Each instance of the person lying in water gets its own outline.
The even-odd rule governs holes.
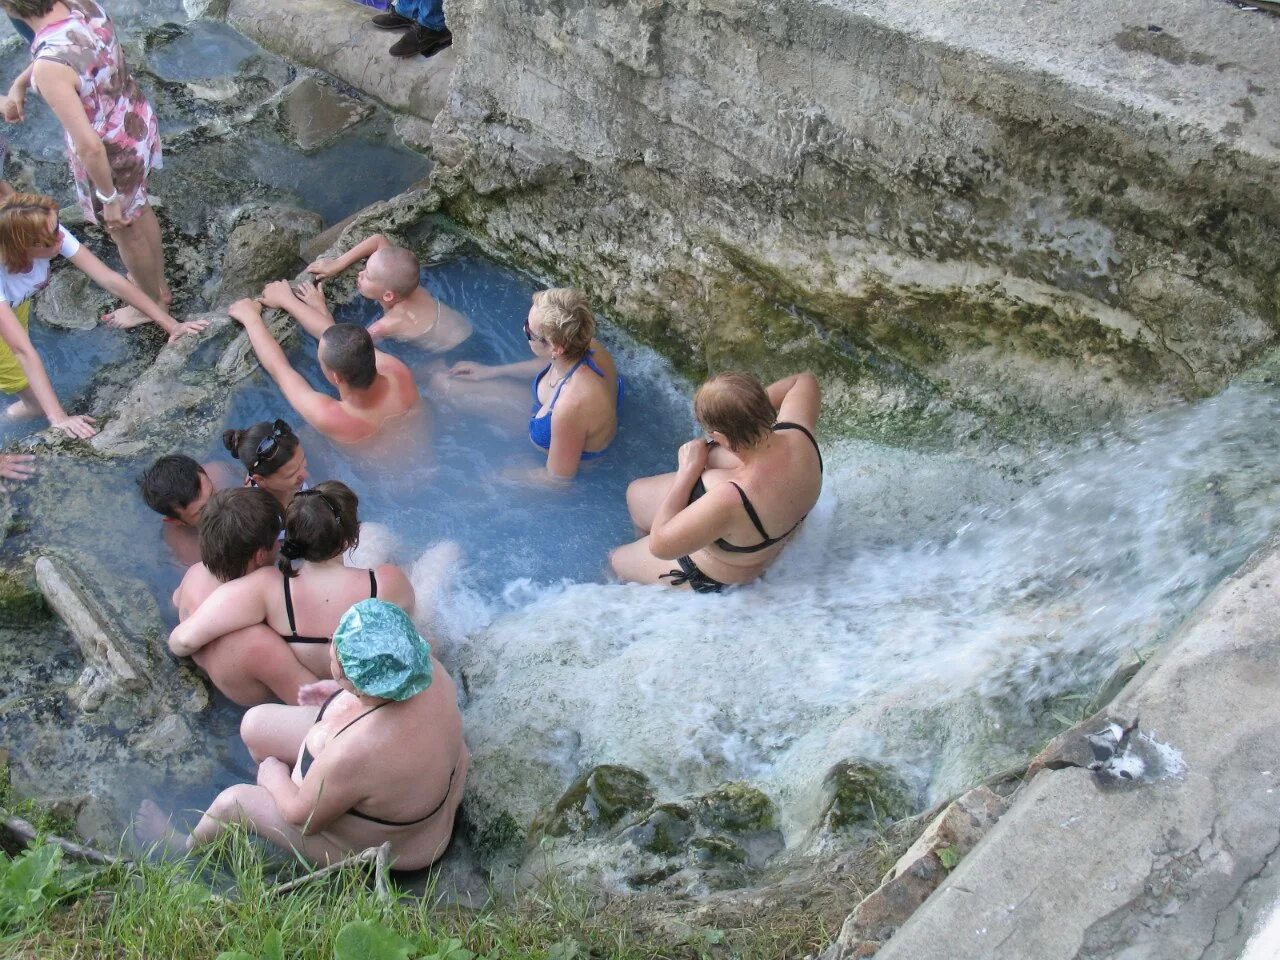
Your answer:
[[[449,844],[468,769],[469,755],[464,739],[456,686],[401,608],[372,598],[354,605],[340,618],[329,653],[333,678],[337,689],[320,707],[269,705],[252,707],[242,720],[241,736],[258,766],[257,783],[232,786],[217,796],[189,835],[176,831],[165,813],[149,799],[142,804],[135,819],[135,835],[144,843],[157,843],[184,854],[214,840],[234,823],[317,866],[333,863],[359,851],[389,842],[396,868],[423,869],[441,856]]]
[[[262,421],[242,430],[228,429],[222,435],[223,445],[233,457],[240,461],[246,471],[245,486],[263,489],[277,500],[281,508],[286,508],[296,493],[306,488],[308,465],[300,440],[286,421],[277,418],[274,422]]]
[[[534,359],[495,367],[464,360],[433,376],[432,393],[463,410],[496,417],[515,410],[528,410],[528,434],[532,443],[547,454],[545,469],[533,472],[537,479],[569,480],[575,476],[581,463],[604,456],[618,429],[618,409],[624,394],[624,385],[610,354],[595,337],[595,319],[583,294],[568,287],[536,292],[523,329]],[[531,378],[529,389],[510,381]]]
[[[199,332],[207,325],[203,320],[179,324],[127,278],[111,270],[58,222],[58,205],[51,197],[17,192],[0,201],[0,390],[18,397],[5,411],[10,418],[33,417],[43,413],[52,425],[73,437],[88,438],[97,432],[92,416],[69,416],[60,404],[44,366],[28,335],[31,298],[49,283],[51,260],[62,255],[97,284],[137,308],[169,333],[170,339]]]
[[[367,263],[357,276],[357,289],[362,296],[377,303],[383,315],[367,328],[375,342],[386,339],[409,342],[422,349],[439,353],[447,352],[470,337],[474,329],[466,317],[444,304],[420,284],[420,262],[410,250],[394,245],[381,234],[374,234],[337,259],[316,259],[306,270],[320,280],[336,276],[358,261],[367,258]],[[320,284],[305,289],[308,303],[327,314],[329,310]]]
[[[172,596],[180,621],[186,621],[222,585],[274,564],[282,520],[280,504],[267,492],[257,488],[244,487],[214,492],[203,511],[199,529],[200,562],[191,567]],[[231,631],[192,651],[191,657],[225,696],[239,705],[249,706],[277,700],[296,705],[299,688],[316,682],[316,675],[301,664],[286,641],[266,624],[258,623]]]
[[[183,455],[167,455],[156,460],[137,480],[144,501],[150,509],[162,516],[164,540],[179,563],[187,567],[199,562],[198,532],[203,512],[211,496],[217,489],[231,485],[231,481],[220,471],[211,472],[191,457]]]
[[[241,299],[230,306],[229,315],[244,327],[251,345],[260,362],[297,413],[323,435],[340,444],[358,444],[373,438],[383,429],[406,414],[427,415],[410,369],[402,361],[376,350],[366,329],[355,324],[335,324],[330,318],[296,300],[292,304],[276,290],[269,295],[265,290],[262,304],[287,310],[319,341],[317,354],[324,377],[338,390],[338,399],[315,390],[291,364],[263,320],[261,303],[251,299]]]
[[[705,382],[695,396],[693,409],[708,438],[690,441],[679,448],[677,472],[634,480],[626,491],[631,520],[647,536],[614,550],[609,560],[616,575],[626,581],[687,586],[698,592],[720,592],[725,586],[755,581],[778,558],[793,533],[818,500],[822,484],[822,458],[814,434],[820,411],[820,389],[813,375],[805,371],[764,387],[750,374],[722,373]]]
[[[388,562],[370,570],[345,567],[343,553],[359,542],[358,497],[343,482],[327,481],[295,494],[284,512],[284,538],[277,567],[262,568],[222,586],[170,635],[170,649],[179,656],[190,656],[208,643],[242,628],[264,622],[289,644],[296,658],[318,677],[329,677],[329,644],[340,614],[359,599],[380,596],[413,614],[415,602],[414,589],[400,568]]]

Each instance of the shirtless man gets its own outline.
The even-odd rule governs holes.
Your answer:
[[[179,563],[188,567],[201,561],[197,539],[202,514],[211,496],[218,487],[205,469],[196,460],[184,455],[170,455],[158,459],[137,481],[146,505],[162,516],[164,540]]]
[[[383,316],[367,328],[375,342],[385,338],[409,342],[425,350],[440,353],[453,349],[469,337],[474,329],[463,315],[443,304],[420,284],[420,263],[411,251],[391,244],[384,236],[376,233],[334,260],[320,259],[310,264],[306,270],[321,280],[337,275],[359,260],[369,258],[357,278],[357,288],[361,295],[378,303]],[[321,289],[318,306],[328,312]]]
[[[214,492],[203,509],[199,532],[200,561],[189,569],[172,597],[180,621],[184,621],[222,584],[274,563],[278,535],[282,525],[280,504],[267,492],[252,486]],[[317,678],[298,661],[288,644],[265,624],[255,624],[216,639],[192,653],[192,658],[221,692],[238,705],[249,706],[278,700],[297,705],[299,688],[315,682]]]
[[[230,306],[229,315],[244,327],[257,358],[298,414],[318,431],[336,443],[349,445],[367,442],[404,413],[427,414],[410,369],[402,361],[376,350],[366,329],[354,324],[338,324],[329,316],[295,298],[285,282],[278,281],[265,289],[261,303],[252,299],[241,299]],[[338,390],[338,399],[317,391],[292,366],[262,318],[262,304],[287,310],[318,342],[318,357],[324,377]]]

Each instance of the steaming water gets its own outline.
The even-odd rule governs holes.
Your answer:
[[[905,771],[924,799],[937,797],[1053,729],[1052,711],[1072,709],[1121,656],[1161,641],[1202,597],[1276,528],[1280,511],[1274,466],[1280,444],[1275,390],[1260,383],[1234,386],[1212,400],[1165,411],[1112,433],[1048,451],[1016,468],[980,466],[958,455],[929,455],[852,442],[824,442],[828,470],[822,499],[778,566],[759,584],[718,597],[603,582],[606,550],[631,535],[621,494],[630,477],[672,469],[675,448],[692,430],[683,387],[651,353],[613,337],[629,389],[620,433],[608,457],[587,469],[567,494],[505,483],[497,475],[542,462],[524,438],[506,438],[483,422],[438,415],[432,462],[386,473],[342,458],[316,436],[303,434],[314,477],[347,479],[362,496],[362,514],[394,530],[393,555],[408,565],[433,544],[453,540],[459,551],[436,611],[441,653],[468,683],[466,722],[479,776],[513,756],[533,759],[549,773],[542,781],[513,782],[512,806],[539,804],[590,764],[608,761],[636,765],[670,795],[702,789],[727,779],[750,778],[781,803],[792,840],[813,818],[822,774],[844,756],[881,757]],[[158,526],[128,487],[140,464],[94,465],[107,479],[92,491],[103,525],[89,532],[39,517],[42,529],[149,583],[163,606],[179,572],[162,553]],[[447,358],[503,362],[528,356],[519,328],[531,286],[517,275],[468,257],[425,273],[427,286],[477,323],[477,335]],[[375,154],[374,136],[359,133],[304,161],[270,140],[255,141],[244,171],[333,218],[361,205],[348,190],[401,155]],[[121,341],[116,331],[63,332],[32,327],[61,396],[75,396]],[[37,182],[65,184],[58,130],[34,98],[29,121],[13,135],[39,163]],[[177,71],[243,57],[242,42],[200,26],[175,62],[158,66]],[[288,414],[275,388],[260,375],[235,397],[228,426]],[[227,782],[249,773],[227,724],[221,725]],[[293,356],[314,383],[321,384],[309,340]],[[378,197],[400,188],[414,170],[405,163],[397,180],[375,183]],[[407,348],[391,347],[425,376],[431,360]],[[123,27],[136,10],[123,0],[111,8]],[[212,436],[191,452],[225,458]],[[423,587],[441,572],[419,563],[415,578]],[[0,58],[8,76],[18,54],[11,44]],[[342,317],[369,318],[353,306]]]

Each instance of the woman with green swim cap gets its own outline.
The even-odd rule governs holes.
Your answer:
[[[332,692],[321,707],[268,704],[249,709],[242,722],[241,735],[258,766],[257,785],[239,784],[221,792],[189,835],[173,830],[168,817],[151,801],[144,802],[135,820],[135,832],[142,842],[162,842],[185,853],[216,838],[233,822],[275,844],[322,865],[389,841],[397,868],[418,870],[434,862],[448,846],[466,778],[469,754],[463,738],[456,686],[401,608],[376,598],[357,602],[343,616],[334,635],[331,655],[334,680],[315,683],[316,691]]]

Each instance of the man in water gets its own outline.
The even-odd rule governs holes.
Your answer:
[[[159,458],[137,481],[147,506],[162,516],[164,540],[179,562],[188,567],[200,561],[197,539],[202,514],[216,486],[206,470],[196,460],[184,455],[172,455]]]
[[[198,534],[201,561],[190,567],[172,598],[181,622],[187,619],[220,585],[275,562],[277,539],[282,524],[280,504],[269,494],[258,488],[244,487],[216,492],[206,500]],[[277,700],[296,705],[299,687],[316,682],[316,677],[297,660],[287,642],[264,624],[256,624],[217,639],[191,654],[222,694],[243,707]]]
[[[327,438],[337,443],[350,445],[368,442],[393,423],[410,419],[405,414],[427,414],[411,371],[403,362],[375,349],[369,334],[361,325],[340,323],[296,299],[273,296],[259,301],[245,298],[231,305],[229,315],[244,328],[258,360],[299,415]],[[325,379],[338,390],[338,399],[313,389],[303,376],[294,369],[262,318],[262,304],[284,308],[318,339],[318,359]]]
[[[308,271],[322,281],[341,273],[357,261],[367,258],[367,263],[357,276],[357,290],[367,299],[377,302],[382,311],[382,317],[369,326],[368,330],[375,342],[385,338],[409,342],[422,349],[444,354],[469,338],[474,329],[466,317],[442,303],[420,284],[420,265],[416,256],[408,249],[391,244],[383,235],[374,234],[334,260],[318,259],[308,266]],[[328,310],[321,287],[306,285],[302,291],[308,303],[327,314]],[[264,289],[264,298],[294,296],[287,284],[281,281]],[[284,309],[289,309],[284,303],[275,303]]]

